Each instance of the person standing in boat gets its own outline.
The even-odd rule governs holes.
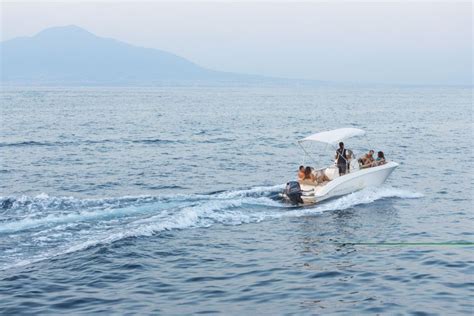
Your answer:
[[[348,158],[347,157],[347,153],[345,148],[344,147],[344,143],[342,142],[339,143],[339,147],[336,151],[336,158],[335,156],[337,166],[339,171],[339,175],[341,176],[345,174],[346,174]]]

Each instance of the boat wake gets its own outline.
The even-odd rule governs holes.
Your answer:
[[[282,218],[313,215],[328,211],[342,210],[388,198],[418,198],[422,195],[388,187],[374,188],[367,189],[311,207],[296,208],[281,202],[277,197],[284,185],[267,187],[257,187],[243,190],[219,192],[206,195],[140,196],[128,196],[116,198],[94,199],[79,199],[71,197],[53,197],[43,194],[33,197],[0,197],[0,251],[4,254],[0,260],[0,270],[25,265],[100,245],[112,243],[126,238],[152,236],[164,231],[213,226],[217,224],[224,225],[238,225]]]

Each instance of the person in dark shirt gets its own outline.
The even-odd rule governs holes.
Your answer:
[[[344,143],[342,142],[339,143],[339,147],[336,151],[336,158],[335,156],[337,166],[339,171],[339,175],[341,176],[345,174],[346,174],[347,164],[348,159],[347,156],[346,150],[344,147]]]

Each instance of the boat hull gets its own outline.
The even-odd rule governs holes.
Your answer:
[[[305,204],[313,204],[332,198],[352,193],[368,187],[376,187],[382,185],[390,175],[398,166],[398,164],[394,162],[389,162],[380,166],[357,170],[351,173],[336,178],[324,185],[317,185],[319,186],[301,184],[301,187],[304,192],[302,198]]]

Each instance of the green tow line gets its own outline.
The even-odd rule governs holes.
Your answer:
[[[474,247],[474,242],[367,242],[353,243],[349,242],[347,243],[338,243],[338,244],[359,246],[357,245],[368,246],[376,246],[374,247],[386,246],[390,247],[395,246],[407,247],[414,246],[427,246],[432,247],[430,246],[443,247]]]

